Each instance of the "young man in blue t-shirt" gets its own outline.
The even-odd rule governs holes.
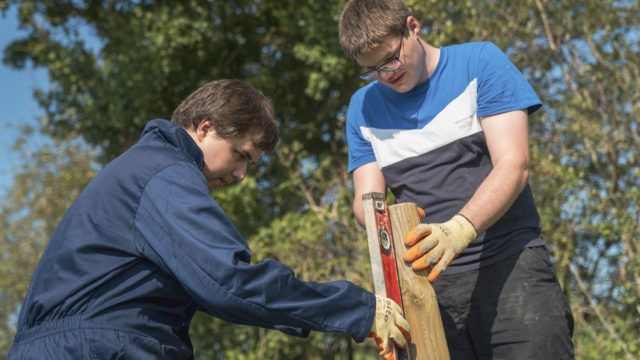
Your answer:
[[[417,270],[432,267],[429,277],[437,294],[451,356],[455,359],[573,358],[573,317],[557,280],[541,235],[541,225],[528,180],[529,163],[527,117],[541,107],[541,102],[532,88],[500,49],[488,42],[462,44],[438,48],[430,45],[420,38],[420,25],[401,0],[351,0],[345,5],[340,20],[340,43],[347,56],[355,60],[359,78],[371,82],[352,95],[347,116],[347,136],[349,148],[349,170],[353,175],[355,190],[354,211],[359,223],[363,223],[362,194],[374,191],[384,193],[388,185],[398,202],[412,202],[425,209],[426,218],[407,235],[404,242],[411,247],[403,257]]]

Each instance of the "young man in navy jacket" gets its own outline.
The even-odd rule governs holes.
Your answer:
[[[248,164],[258,160],[263,151],[272,151],[277,141],[278,133],[271,103],[261,92],[239,80],[218,80],[205,85],[186,98],[174,112],[172,122],[157,119],[148,123],[139,142],[109,164],[96,176],[67,211],[53,235],[35,272],[18,320],[18,329],[9,359],[83,359],[124,357],[139,359],[186,359],[194,357],[188,333],[191,318],[197,309],[234,323],[277,329],[292,335],[307,336],[310,330],[348,332],[358,343],[368,336],[377,337],[385,354],[389,337],[402,346],[406,343],[408,325],[397,305],[346,281],[324,283],[304,282],[295,278],[291,270],[279,262],[268,260],[252,265],[250,251],[245,241],[212,197],[210,190],[244,179]]]

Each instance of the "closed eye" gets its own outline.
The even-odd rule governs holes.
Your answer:
[[[371,71],[376,70],[381,67],[396,59],[396,58],[395,54],[391,54],[391,55],[387,57],[384,61],[382,61],[380,66],[371,66],[365,67],[365,71]]]
[[[240,159],[248,161],[250,163],[254,163],[258,160],[256,159],[252,159],[251,154],[241,149],[239,150],[234,150],[234,152]]]

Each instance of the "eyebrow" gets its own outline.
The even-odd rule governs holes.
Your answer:
[[[246,158],[251,162],[257,161],[253,159],[250,153],[243,149],[236,149],[242,156]]]
[[[398,53],[398,49],[393,49],[386,54],[382,61],[380,65],[375,65],[365,66],[359,65],[366,69],[370,69],[368,68],[374,69],[385,64],[395,57],[395,54]]]
[[[383,61],[385,63],[381,64],[383,65],[388,62],[388,61],[396,57],[394,56],[398,53],[398,49],[394,49],[392,52],[388,53],[386,57],[385,57]]]

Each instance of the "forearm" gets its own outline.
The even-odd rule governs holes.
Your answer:
[[[361,226],[365,227],[364,212],[362,205],[362,195],[371,192],[377,192],[386,194],[386,183],[381,171],[376,162],[371,162],[356,169],[353,174],[354,188],[355,191],[353,205],[353,211],[357,220]]]
[[[362,227],[365,227],[364,212],[364,210],[362,204],[362,195],[357,194],[354,198],[353,205],[353,210],[354,214],[357,221]]]
[[[513,204],[515,200],[525,187],[528,181],[528,162],[519,159],[505,158],[495,165],[493,169],[488,176],[481,184],[472,197],[459,212],[469,220],[474,226],[478,234],[485,231],[502,217]]]

